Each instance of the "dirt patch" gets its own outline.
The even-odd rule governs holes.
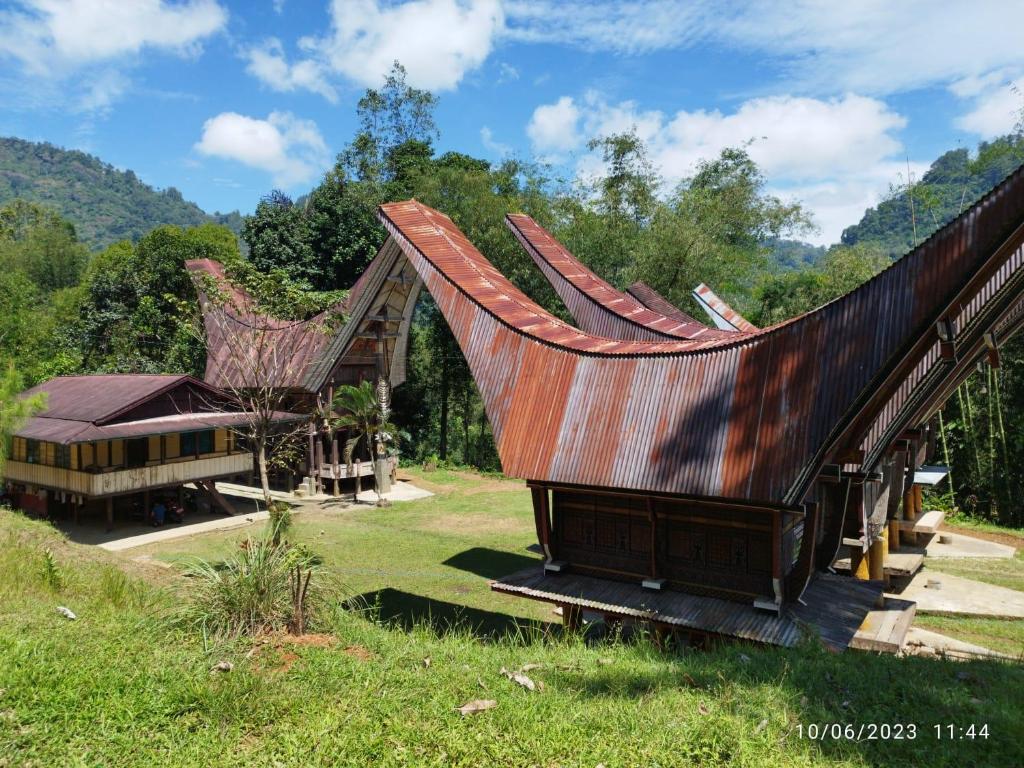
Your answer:
[[[971,527],[963,527],[944,523],[940,528],[940,531],[955,533],[1010,546],[1018,549],[1024,545],[1024,539],[1020,536],[982,530]]]
[[[348,655],[361,661],[366,662],[373,660],[376,656],[371,651],[360,645],[350,645],[345,648],[343,652]]]
[[[295,646],[318,647],[322,648],[334,646],[337,642],[337,638],[331,634],[309,633],[300,636],[290,635],[284,635],[280,636],[280,643]]]
[[[301,657],[292,649],[299,647],[329,648],[338,643],[337,638],[329,634],[311,633],[299,636],[281,633],[269,635],[257,639],[256,643],[248,653],[246,658],[253,658],[255,667],[258,671],[271,672],[287,672]]]

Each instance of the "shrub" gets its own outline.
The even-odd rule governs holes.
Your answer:
[[[232,638],[287,629],[299,633],[304,631],[309,611],[308,590],[320,568],[317,560],[303,547],[294,547],[274,542],[272,535],[255,539],[247,538],[232,556],[219,564],[197,559],[187,572],[196,582],[192,600],[186,610],[186,620],[200,628],[205,636]]]

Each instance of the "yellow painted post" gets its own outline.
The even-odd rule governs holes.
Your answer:
[[[864,551],[860,546],[850,546],[851,562],[851,573],[855,578],[865,580],[870,578],[869,565],[869,552]]]

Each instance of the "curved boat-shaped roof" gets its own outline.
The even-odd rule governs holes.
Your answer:
[[[564,245],[526,214],[508,214],[506,224],[555,289],[576,323],[581,329],[599,336],[628,340],[713,339],[722,337],[722,332],[711,328],[676,310],[666,313],[653,309],[635,296],[617,290],[585,266]]]
[[[703,325],[700,321],[678,308],[651,287],[642,281],[638,281],[626,288],[627,293],[653,311],[683,323]]]
[[[718,338],[646,341],[609,338],[577,329],[545,311],[500,274],[447,217],[413,200],[380,207],[382,221],[443,312],[465,354],[484,401],[507,474],[555,483],[623,488],[789,505],[802,501],[822,464],[841,450],[855,449],[871,434],[876,445],[891,439],[951,373],[940,348],[948,343],[969,353],[985,333],[1007,320],[1024,292],[1024,277],[1019,270],[1024,229],[1024,174],[1019,170],[961,216],[867,283],[813,312],[761,331],[723,333]],[[942,341],[938,326],[956,334],[955,341]]]

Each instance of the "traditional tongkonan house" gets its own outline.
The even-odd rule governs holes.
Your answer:
[[[344,304],[303,321],[282,320],[262,314],[253,298],[229,281],[221,264],[207,259],[189,261],[186,265],[197,285],[207,340],[207,358],[204,379],[210,385],[242,396],[247,390],[272,390],[284,409],[306,413],[310,423],[307,457],[298,468],[306,477],[305,486],[308,491],[340,493],[340,482],[374,474],[385,492],[397,469],[397,457],[392,454],[380,460],[376,472],[368,454],[360,457],[349,468],[338,447],[342,437],[330,427],[331,405],[337,386],[370,381],[389,388],[405,382],[408,335],[414,304],[407,301],[409,294],[419,295],[419,282],[410,267],[395,269],[395,247],[390,249],[383,249],[355,283]],[[291,491],[291,473],[284,479]],[[341,315],[350,317],[342,324]]]
[[[628,330],[586,331],[549,314],[499,273],[446,216],[415,201],[382,205],[379,214],[390,235],[377,260],[412,289],[395,299],[386,280],[365,288],[351,317],[359,325],[390,295],[396,318],[409,316],[420,285],[431,293],[461,346],[484,401],[505,473],[528,480],[545,564],[494,582],[495,590],[559,604],[571,624],[583,608],[678,628],[791,645],[809,625],[834,647],[847,647],[882,594],[883,582],[839,577],[829,571],[841,546],[853,550],[855,571],[885,560],[875,557],[894,518],[900,531],[914,528],[916,471],[928,449],[930,417],[980,360],[995,360],[999,343],[1017,330],[1023,316],[1021,267],[1024,236],[1024,173],[1017,171],[962,215],[863,286],[812,312],[769,328],[714,329],[654,311],[629,294],[635,308],[615,314]],[[882,645],[912,617],[912,607],[890,601],[880,624],[888,636],[866,638]],[[347,340],[333,338],[338,355],[355,339],[350,328]]]
[[[223,393],[187,375],[91,375],[54,378],[27,391],[24,396],[43,394],[46,398],[46,409],[26,421],[14,435],[11,454],[3,469],[7,488],[21,508],[44,516],[64,512],[76,521],[82,513],[104,514],[108,528],[114,525],[115,499],[137,495],[142,510],[149,510],[152,492],[178,493],[183,483],[191,483],[222,511],[232,514],[234,510],[215,489],[214,480],[252,474],[253,454],[238,442],[232,429],[245,424],[247,416]],[[303,417],[281,412],[274,418],[283,423]]]

